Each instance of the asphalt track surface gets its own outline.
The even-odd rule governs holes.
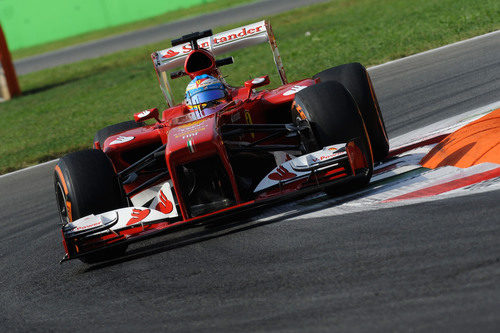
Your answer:
[[[300,212],[292,219],[277,218],[265,221],[243,220],[216,228],[199,227],[134,244],[123,259],[92,266],[76,261],[58,265],[63,252],[52,184],[52,162],[41,166],[0,177],[2,223],[0,231],[0,331],[135,331],[144,330],[195,331],[443,331],[500,331],[500,191],[495,191],[380,210],[314,218],[300,218]],[[500,89],[500,33],[371,69],[372,76],[389,132],[392,137],[462,112],[498,101]]]
[[[185,19],[143,29],[77,45],[19,60],[14,62],[16,73],[22,75],[44,69],[75,62],[86,59],[93,58],[123,50],[178,37],[187,33],[214,28],[215,23],[218,27],[248,20],[259,19],[300,7],[326,1],[328,0],[263,0],[237,6],[224,10]]]

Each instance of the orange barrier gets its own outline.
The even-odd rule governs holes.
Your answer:
[[[485,116],[461,128],[448,136],[431,150],[419,163],[424,167],[432,169],[444,166],[452,166],[464,168],[486,162],[490,162],[500,164],[500,108]]]

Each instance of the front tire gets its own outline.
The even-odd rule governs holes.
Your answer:
[[[292,110],[292,116],[296,125],[310,127],[310,131],[305,131],[302,141],[305,146],[306,152],[314,151],[326,146],[353,141],[361,150],[365,159],[367,166],[364,170],[353,170],[358,174],[360,173],[365,175],[360,182],[355,184],[356,187],[362,186],[368,183],[371,177],[373,170],[373,158],[368,136],[363,119],[357,106],[351,95],[343,85],[338,82],[332,81],[314,85],[300,91],[295,95],[295,99]],[[307,134],[312,132],[312,136]]]
[[[389,150],[389,143],[384,122],[376,95],[369,75],[364,66],[359,63],[350,63],[328,69],[321,72],[313,76],[314,79],[319,79],[320,82],[336,81],[341,83],[351,94],[359,108],[364,120],[370,140],[373,152],[374,160],[378,162],[385,159]]]
[[[63,225],[91,214],[97,214],[120,208],[127,206],[127,202],[115,171],[110,160],[101,150],[93,149],[71,153],[61,158],[56,165],[54,173],[54,183],[58,208],[61,221]],[[104,260],[111,255],[114,256],[121,254],[125,251],[126,246],[119,246],[109,251],[101,251],[81,258],[82,261],[89,263]]]

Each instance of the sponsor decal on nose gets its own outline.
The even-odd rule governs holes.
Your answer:
[[[298,176],[294,173],[291,173],[289,170],[282,166],[281,166],[277,168],[276,172],[269,174],[268,178],[272,180],[278,181],[283,180],[289,179]]]
[[[149,215],[150,211],[150,209],[145,209],[143,210],[134,208],[131,215],[131,219],[127,222],[127,225],[130,225],[135,224],[143,220]]]

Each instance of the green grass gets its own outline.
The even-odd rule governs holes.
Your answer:
[[[149,56],[152,51],[169,46],[167,41],[112,55],[46,70],[20,77],[20,82],[25,95],[0,105],[0,116],[3,120],[0,129],[1,148],[0,172],[6,172],[60,156],[65,153],[90,146],[95,132],[104,126],[133,118],[132,114],[146,108],[165,106]],[[420,0],[416,1],[396,0],[336,0],[328,3],[300,9],[271,17],[273,27],[290,81],[309,76],[329,67],[348,62],[357,61],[369,66],[499,29],[500,3],[496,0],[471,1],[467,0]],[[260,45],[253,48],[239,51],[234,54],[236,64],[222,68],[231,84],[238,84],[251,77],[276,72],[268,45]],[[177,83],[176,95],[180,95],[187,84],[185,80]],[[273,84],[277,84],[277,76],[272,76]]]
[[[203,14],[220,10],[242,4],[257,1],[255,0],[212,0],[211,2],[169,12],[163,14],[158,16],[118,26],[98,30],[52,42],[13,51],[12,56],[15,60],[31,56],[86,42],[136,30],[142,29],[162,24],[173,21]]]

